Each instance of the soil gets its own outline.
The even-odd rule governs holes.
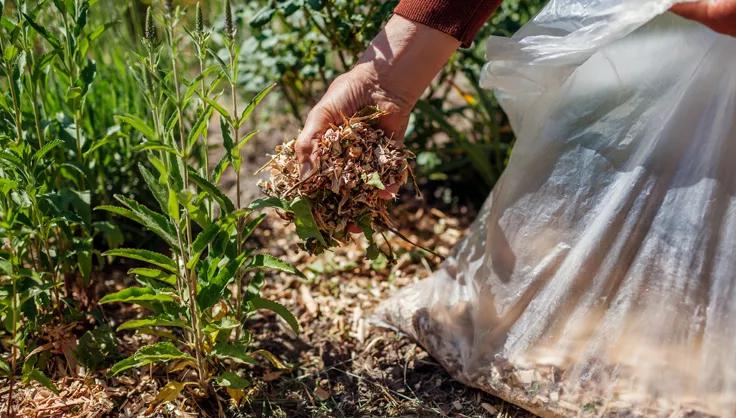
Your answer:
[[[296,367],[276,380],[268,381],[274,371],[265,372],[258,390],[244,412],[256,415],[309,416],[456,416],[461,417],[532,416],[487,394],[456,382],[420,347],[408,339],[391,331],[370,325],[370,313],[376,306],[399,288],[427,276],[439,263],[438,259],[414,248],[394,236],[389,240],[399,256],[394,266],[366,261],[363,256],[366,243],[359,239],[331,254],[309,257],[297,252],[286,242],[292,242],[290,228],[284,230],[277,222],[273,227],[274,236],[284,236],[285,258],[296,259],[310,280],[304,281],[288,278],[271,282],[266,294],[287,306],[296,314],[304,328],[299,336],[289,335],[286,325],[272,317],[264,317],[253,324],[252,329],[264,329],[257,337],[262,347],[280,355]],[[402,233],[446,256],[472,219],[471,213],[449,215],[435,209],[428,209],[417,201],[399,207]]]
[[[274,215],[269,217],[254,237],[264,249],[293,263],[307,276],[307,280],[285,275],[270,276],[262,296],[280,302],[298,317],[302,330],[296,336],[284,322],[273,315],[256,316],[247,324],[254,336],[256,347],[267,349],[287,365],[287,369],[276,369],[264,360],[260,366],[247,366],[252,385],[238,405],[231,403],[228,396],[204,396],[188,387],[175,399],[161,403],[152,402],[171,378],[170,372],[161,367],[132,371],[115,378],[106,377],[105,370],[91,371],[79,367],[73,372],[61,368],[53,381],[61,392],[57,394],[32,381],[13,396],[20,417],[182,417],[215,416],[220,408],[231,417],[366,417],[370,416],[465,417],[530,417],[535,416],[486,393],[454,381],[437,362],[411,340],[390,330],[370,324],[371,311],[383,300],[400,288],[428,276],[442,260],[390,234],[386,236],[397,258],[393,265],[383,260],[373,262],[365,259],[366,242],[361,236],[335,251],[311,257],[297,248],[297,238],[293,228]],[[401,233],[411,240],[446,257],[473,220],[474,209],[461,205],[444,206],[435,196],[447,195],[441,190],[424,189],[425,200],[416,199],[412,191],[406,192],[392,212]],[[282,127],[260,134],[259,139],[248,145],[245,162],[253,171],[267,161],[266,153],[283,140],[282,131],[293,131]],[[127,332],[116,334],[119,355],[131,355],[140,345],[152,342],[152,337]],[[120,270],[105,273],[95,293],[99,296],[119,289],[131,280]],[[142,314],[140,308],[113,304],[104,306],[104,316],[118,324]],[[255,176],[244,176],[241,186],[241,196],[245,202],[259,195]],[[75,341],[73,329],[59,329],[51,333],[57,341]],[[1,382],[0,405],[4,414],[7,399],[7,382]],[[234,176],[225,176],[223,183],[234,197]],[[68,354],[71,348],[60,347],[56,355]],[[209,160],[217,161],[215,154]]]

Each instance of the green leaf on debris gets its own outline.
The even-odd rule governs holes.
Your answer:
[[[385,186],[382,182],[380,178],[380,176],[377,172],[373,172],[369,174],[364,174],[362,179],[365,183],[381,190],[385,190]]]
[[[328,246],[319,229],[313,216],[311,204],[307,199],[301,198],[297,198],[291,203],[290,208],[291,212],[294,213],[296,230],[299,237],[304,240],[307,240],[311,238],[315,239],[324,246]]]
[[[233,389],[243,389],[251,385],[250,381],[234,373],[235,372],[225,371],[215,379],[215,384],[219,386],[228,388]]]
[[[255,364],[258,362],[248,353],[247,348],[244,344],[236,343],[226,343],[222,342],[215,345],[211,354],[221,358],[231,359],[246,363]]]
[[[146,365],[174,360],[194,360],[192,357],[176,348],[171,342],[160,342],[155,344],[141,348],[136,353],[112,366],[109,371],[112,376],[116,375],[128,369],[141,367]]]

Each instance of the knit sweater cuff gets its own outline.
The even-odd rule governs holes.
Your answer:
[[[471,45],[477,33],[485,22],[500,4],[502,0],[401,0],[395,9],[394,13],[415,22],[423,24],[448,34],[461,41],[463,48]]]

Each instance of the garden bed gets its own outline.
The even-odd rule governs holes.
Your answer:
[[[283,370],[257,366],[250,371],[253,383],[238,409],[231,407],[227,410],[237,416],[413,416],[524,417],[530,415],[483,392],[454,381],[425,351],[408,339],[390,331],[372,326],[367,322],[374,307],[401,287],[427,276],[440,261],[392,236],[390,241],[399,255],[395,266],[363,259],[365,242],[358,238],[347,246],[321,256],[309,256],[295,247],[294,231],[276,216],[271,216],[267,227],[261,229],[258,240],[273,247],[275,254],[293,262],[306,274],[307,280],[285,275],[272,277],[263,291],[264,296],[282,303],[298,317],[302,330],[297,336],[275,315],[258,316],[248,327],[259,330],[254,344],[277,355],[289,367]],[[36,417],[69,416],[99,416],[101,411],[113,416],[216,416],[216,399],[204,399],[196,406],[187,390],[172,401],[151,408],[150,404],[168,379],[164,370],[160,368],[138,370],[112,379],[101,373],[55,379],[61,393],[58,397],[34,382],[16,394],[21,413]],[[429,208],[426,203],[412,199],[397,210],[399,223],[406,236],[446,256],[472,220],[472,211],[466,208],[445,212]],[[122,355],[130,354],[149,337],[123,333],[118,335]],[[107,315],[118,323],[140,314],[138,308],[107,305]],[[121,286],[121,274],[115,272],[104,283],[113,288]]]

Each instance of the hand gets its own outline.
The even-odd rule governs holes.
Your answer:
[[[302,177],[309,175],[315,167],[314,145],[318,137],[332,124],[340,124],[344,117],[350,117],[367,106],[377,106],[388,114],[379,120],[379,126],[397,141],[402,141],[411,111],[421,95],[460,44],[457,40],[440,31],[395,15],[390,20],[365,51],[354,68],[336,79],[330,86],[325,95],[309,113],[304,128],[298,137],[295,146],[297,158],[302,165]],[[395,196],[399,188],[397,183],[380,192],[379,197],[388,200]],[[361,233],[358,225],[348,225],[348,232]]]
[[[440,31],[395,15],[390,20],[365,51],[354,68],[336,79],[321,100],[310,112],[304,127],[295,144],[297,158],[302,165],[302,176],[312,171],[314,160],[314,145],[318,136],[332,124],[340,124],[344,117],[351,116],[369,105],[374,105],[389,113],[378,122],[386,133],[401,142],[406,129],[410,112],[424,91],[460,44],[456,39]],[[387,188],[386,198],[391,198],[398,187],[392,185]]]
[[[675,13],[680,15],[686,18],[694,20],[704,24],[715,31],[732,36],[736,36],[736,0],[701,0],[693,3],[683,3],[673,6],[671,10]]]
[[[398,141],[402,141],[414,102],[410,99],[390,90],[383,86],[379,75],[369,66],[357,66],[352,70],[340,76],[334,81],[318,104],[309,112],[304,128],[297,139],[295,146],[297,158],[302,165],[302,176],[306,176],[311,171],[314,160],[314,144],[317,138],[332,124],[338,125],[342,123],[344,117],[350,117],[368,106],[375,106],[388,113],[379,120],[379,125],[388,135],[392,135]]]

